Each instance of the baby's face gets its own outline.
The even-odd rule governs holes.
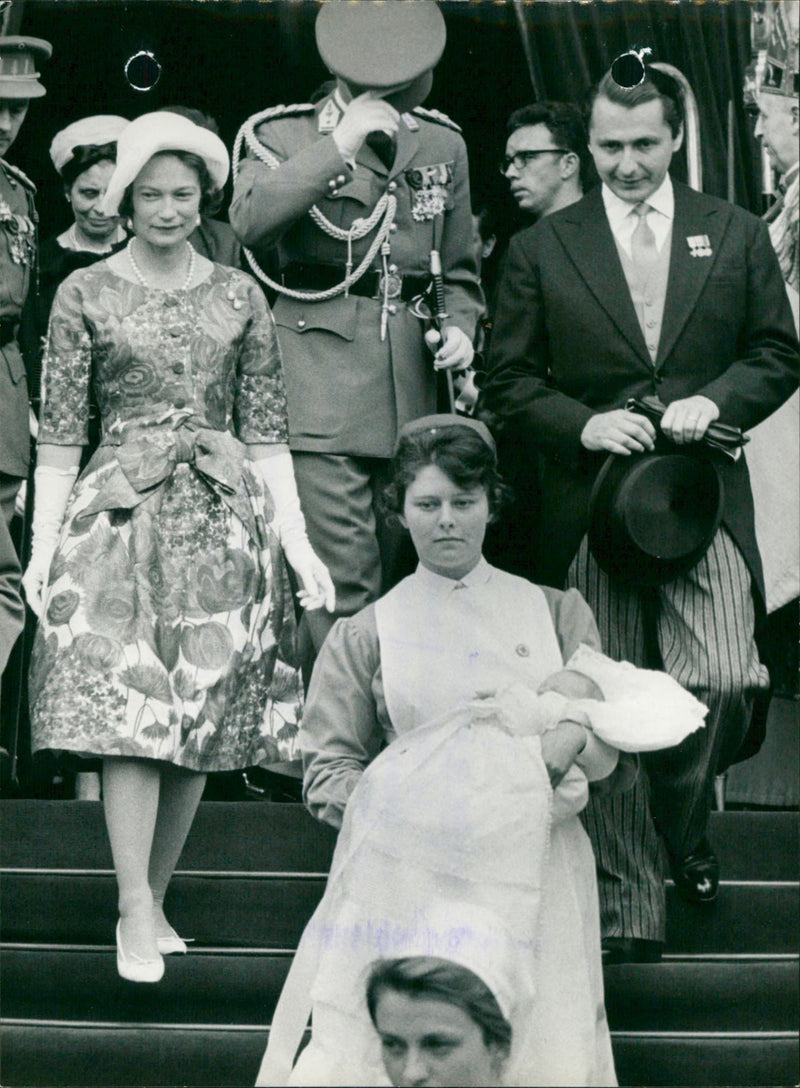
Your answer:
[[[547,692],[554,692],[572,700],[583,699],[592,699],[598,701],[604,701],[604,696],[600,687],[593,679],[574,669],[562,669],[552,674],[539,686],[538,695]]]

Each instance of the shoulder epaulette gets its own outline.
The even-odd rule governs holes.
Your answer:
[[[252,116],[249,120],[254,126],[260,125],[261,123],[285,117],[291,117],[307,113],[313,113],[315,109],[314,103],[303,103],[299,104],[279,105],[268,108]]]
[[[0,160],[2,167],[8,175],[14,178],[18,181],[33,194],[37,192],[35,183],[31,181],[21,169],[9,163],[5,160]]]
[[[427,120],[444,125],[459,133],[463,132],[460,126],[445,114],[440,111],[433,109],[428,109],[418,106],[413,109],[413,114],[420,116]]]

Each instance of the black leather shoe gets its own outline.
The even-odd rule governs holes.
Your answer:
[[[601,945],[603,966],[626,963],[657,963],[661,960],[664,947],[662,942],[650,939],[622,937],[604,938]]]
[[[690,901],[703,904],[712,902],[716,899],[719,889],[719,862],[707,839],[703,838],[691,853],[679,859],[670,856],[670,864],[671,874],[677,889],[682,896]]]

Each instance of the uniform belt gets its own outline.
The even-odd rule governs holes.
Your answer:
[[[346,274],[345,266],[309,263],[293,263],[282,269],[282,282],[287,287],[298,290],[326,290],[343,282]],[[426,276],[403,275],[390,273],[389,297],[408,301],[424,292],[430,284],[430,278]],[[382,272],[373,269],[368,271],[355,283],[349,287],[349,294],[379,299],[383,296],[382,281]]]
[[[0,318],[0,347],[4,347],[16,338],[18,326],[18,322],[16,318]]]

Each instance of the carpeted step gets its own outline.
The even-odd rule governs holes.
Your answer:
[[[175,927],[204,945],[230,947],[293,948],[324,890],[324,877],[178,874],[172,881],[166,907]],[[672,887],[668,889],[667,946],[669,953],[796,953],[799,889],[797,884],[724,884],[716,903],[703,907],[685,902]],[[112,874],[15,872],[8,871],[2,875],[2,940],[16,942],[107,944],[112,939],[116,920],[116,885]]]
[[[324,891],[325,877],[298,878],[293,876],[179,876],[174,877],[166,902],[167,913],[178,930],[205,946],[293,949]],[[6,872],[2,877],[2,937],[3,941],[107,945],[113,938],[117,915],[117,890],[113,874],[18,873]]]
[[[180,861],[181,870],[203,870],[328,872],[336,837],[334,830],[314,820],[300,804],[203,802],[200,806]],[[101,803],[95,802],[21,800],[0,802],[0,827],[3,833],[0,848],[0,867],[68,869],[110,869],[112,863]]]
[[[2,947],[3,983],[3,1013],[5,1017],[74,1021],[202,1023],[268,1025],[291,959],[290,953],[194,949],[186,956],[167,956],[165,978],[156,986],[135,986],[118,978],[113,949],[6,946]],[[611,1028],[621,1031],[769,1031],[794,1030],[798,1023],[798,959],[755,962],[748,960],[684,962],[666,962],[659,965],[622,965],[605,968],[606,1005]]]
[[[735,1086],[743,1085],[784,1086],[797,1083],[800,1060],[800,1048],[797,1032],[787,1033],[740,1035],[717,1035],[635,1034],[621,1033],[611,1036],[619,1085],[656,1086]]]
[[[328,871],[336,835],[331,829],[315,821],[300,804],[203,802],[200,807],[180,863],[181,870],[290,871]],[[91,869],[111,869],[111,858],[100,803],[20,800],[0,802],[0,867]],[[725,880],[797,880],[800,857],[800,814],[796,812],[712,812],[709,834],[720,858],[721,874]]]
[[[785,959],[758,961],[747,959],[721,961],[665,961],[660,964],[616,965],[605,968],[605,999],[609,1024],[613,1030],[629,1032],[655,1030],[671,1032],[723,1031],[795,1031],[800,1020],[798,956]]]
[[[7,1088],[53,1088],[135,1086],[139,1088],[185,1086],[199,1088],[253,1084],[269,1033],[253,1028],[194,1028],[183,1026],[115,1026],[15,1023],[3,1024],[4,1048],[4,1083]],[[730,1085],[785,1085],[797,1082],[798,1042],[796,1033],[687,1035],[662,1034],[648,1035],[623,1033],[613,1037],[619,1084],[703,1086]]]

